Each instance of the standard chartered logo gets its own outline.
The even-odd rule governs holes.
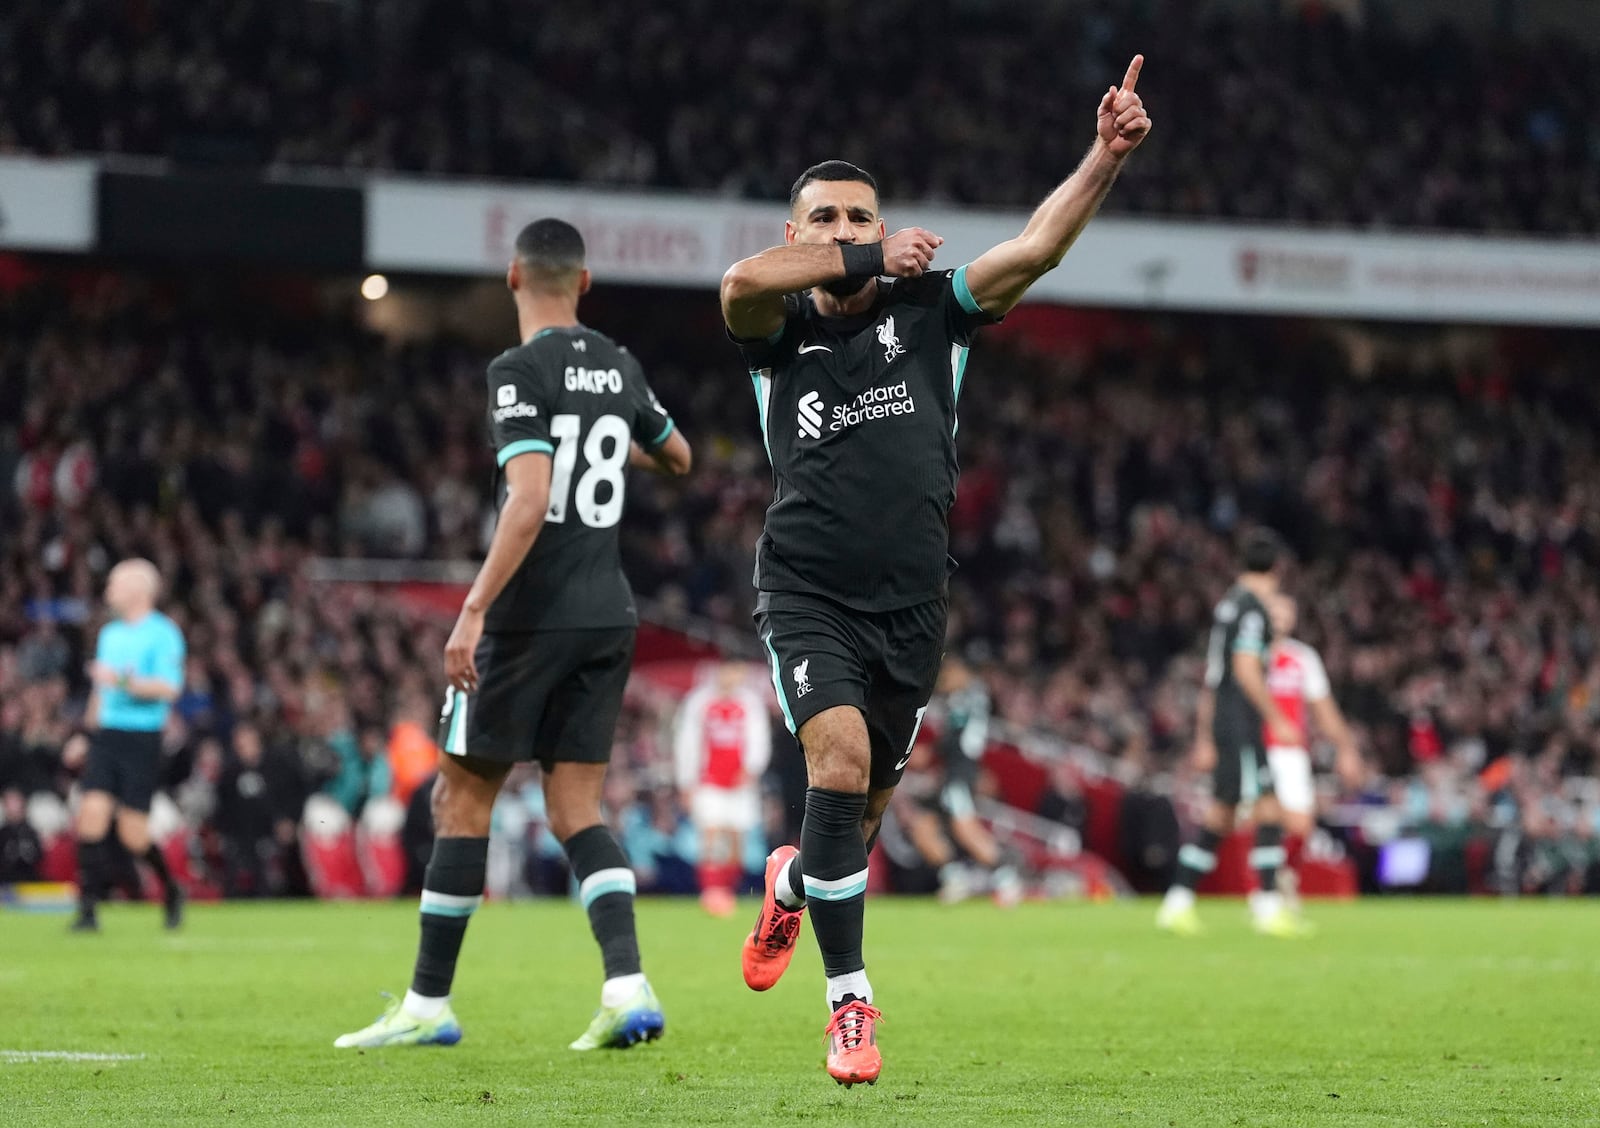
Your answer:
[[[807,393],[798,402],[798,422],[800,431],[804,436],[815,439],[821,436],[821,425],[823,418],[823,406],[819,393],[812,391]]]
[[[836,432],[870,421],[916,413],[916,405],[905,380],[896,384],[866,389],[847,404],[834,407],[826,429]],[[802,436],[818,440],[822,435],[826,406],[817,392],[811,390],[798,401],[798,426]]]
[[[837,431],[868,421],[885,419],[894,416],[909,415],[916,411],[914,399],[909,392],[905,380],[896,384],[866,389],[848,404],[834,408],[829,430]]]

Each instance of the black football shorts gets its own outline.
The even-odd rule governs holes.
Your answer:
[[[158,731],[140,731],[116,729],[102,729],[92,734],[81,787],[84,792],[100,791],[111,794],[124,808],[148,813],[159,779],[163,735]]]
[[[1246,717],[1232,717],[1219,710],[1213,725],[1217,758],[1213,773],[1213,795],[1216,801],[1228,806],[1250,803],[1263,796],[1273,794],[1273,783],[1260,720],[1252,714]]]
[[[796,733],[810,719],[830,707],[856,706],[864,714],[871,747],[870,787],[874,790],[896,786],[903,772],[934,687],[943,657],[948,606],[944,598],[885,612],[858,612],[820,596],[791,592],[761,592],[755,616],[783,714],[791,732]]]
[[[547,770],[556,762],[609,763],[617,719],[630,669],[636,631],[631,627],[486,633],[475,654],[480,687],[470,695],[448,688],[440,723],[439,744],[444,753],[501,762],[537,761]]]

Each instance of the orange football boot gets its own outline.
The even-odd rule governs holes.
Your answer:
[[[775,887],[779,875],[799,852],[793,845],[777,847],[768,857],[765,873],[765,892],[760,917],[743,944],[742,961],[745,982],[752,990],[765,991],[776,983],[790,965],[805,909],[789,910],[776,900]]]
[[[864,1002],[852,999],[841,1006],[834,1013],[825,1033],[828,1040],[827,1071],[836,1082],[847,1087],[857,1083],[875,1084],[881,1071],[882,1058],[875,1039],[875,1026],[882,1018],[881,1012]]]

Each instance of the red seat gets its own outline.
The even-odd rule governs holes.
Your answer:
[[[347,828],[334,834],[304,834],[301,839],[302,857],[312,892],[320,899],[340,899],[359,898],[365,894],[365,882],[356,849],[354,832]]]
[[[403,892],[408,872],[408,860],[399,834],[374,832],[363,826],[356,831],[354,845],[365,894],[374,897],[394,897]]]

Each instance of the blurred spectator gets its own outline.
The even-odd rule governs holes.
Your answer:
[[[436,710],[420,694],[409,696],[402,704],[395,723],[389,733],[387,745],[388,774],[392,781],[392,795],[402,803],[408,802],[416,788],[435,773],[440,751],[431,734],[436,727]]]
[[[39,880],[39,869],[43,856],[43,846],[39,834],[27,821],[25,796],[20,789],[12,787],[0,792],[0,885]]]
[[[266,749],[260,731],[251,722],[242,722],[234,727],[232,760],[224,769],[218,786],[216,824],[222,838],[225,862],[224,887],[229,896],[257,896],[280,895],[286,888],[285,853],[294,845],[302,795],[292,766],[281,751]]]

